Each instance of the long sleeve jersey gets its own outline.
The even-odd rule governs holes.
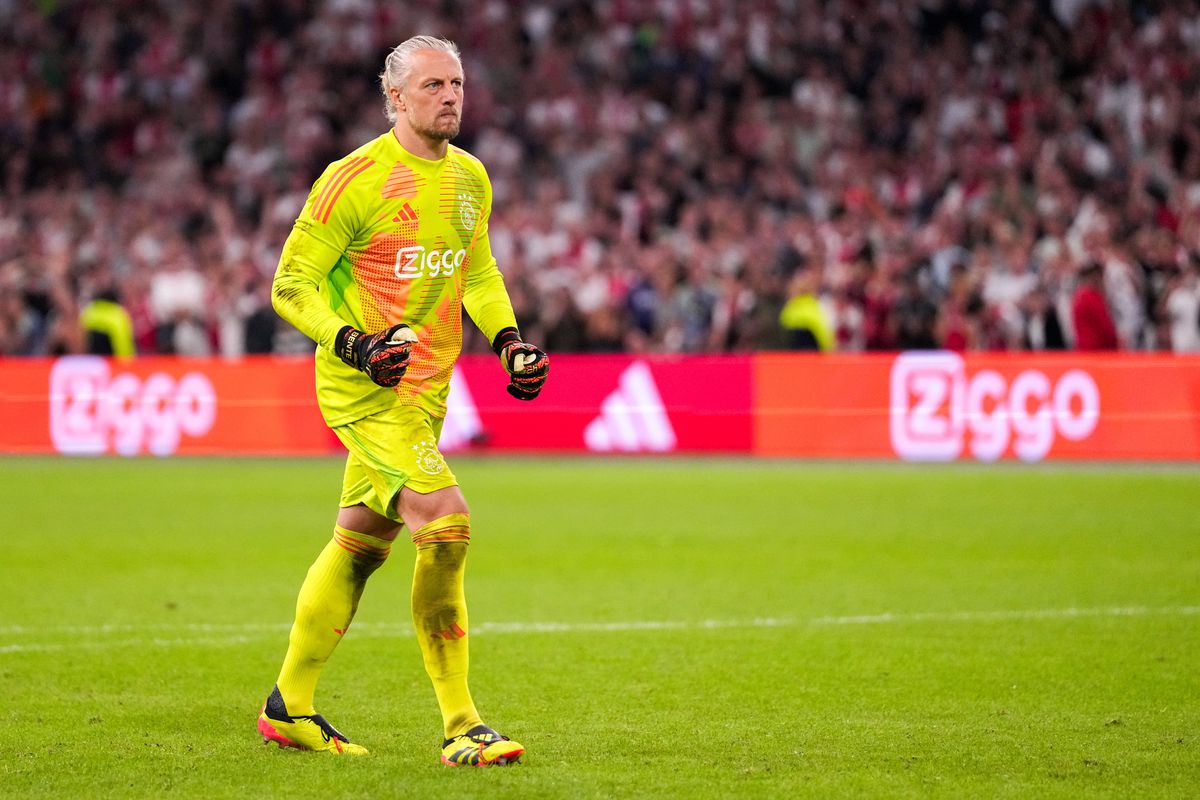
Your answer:
[[[318,343],[316,362],[317,398],[326,423],[336,427],[399,404],[423,406],[432,416],[444,417],[450,377],[462,345],[462,311],[463,307],[490,342],[502,328],[517,327],[510,299],[489,244],[488,227],[493,192],[483,164],[465,151],[451,145],[445,157],[433,162],[408,153],[390,130],[329,166],[315,183],[283,248],[272,287],[273,305],[285,319]],[[342,362],[333,351],[336,333],[347,324],[367,332],[377,332],[401,322],[410,326],[420,340],[413,347],[409,369],[400,385],[393,389],[376,386],[366,375]]]

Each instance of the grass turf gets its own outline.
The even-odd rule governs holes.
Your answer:
[[[469,575],[474,696],[489,723],[527,745],[526,764],[505,770],[448,770],[437,763],[441,723],[407,622],[411,556],[402,545],[369,585],[354,626],[323,676],[317,708],[374,754],[355,761],[261,747],[253,721],[280,664],[296,590],[311,560],[329,537],[341,466],[333,460],[0,460],[2,615],[0,622],[0,795],[27,797],[449,797],[514,798],[864,796],[911,797],[1193,797],[1200,791],[1200,535],[1196,521],[1200,474],[1194,468],[845,465],[732,460],[455,459],[455,466],[474,509]]]

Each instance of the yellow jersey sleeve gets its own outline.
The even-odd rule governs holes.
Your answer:
[[[464,305],[471,319],[491,343],[499,331],[508,327],[516,328],[516,320],[504,280],[491,250],[488,233],[492,204],[492,187],[481,164],[480,169],[483,174],[484,200],[475,232],[472,257],[473,268],[467,277],[464,298]]]
[[[353,192],[343,200],[342,195],[353,180],[372,166],[374,162],[364,157],[349,157],[329,166],[315,183],[284,245],[274,279],[272,290],[273,305],[280,315],[323,348],[332,350],[336,333],[343,327],[354,322],[335,313],[328,298],[322,296],[320,288],[344,254],[357,233],[356,219],[361,212]]]

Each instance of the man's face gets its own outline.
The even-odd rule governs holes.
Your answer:
[[[403,90],[393,90],[393,99],[397,106],[399,124],[406,124],[422,138],[433,140],[450,140],[459,133],[463,106],[463,73],[458,61],[450,53],[434,50],[421,50],[414,53],[411,73]]]

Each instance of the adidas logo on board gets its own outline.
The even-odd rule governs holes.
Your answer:
[[[590,450],[601,452],[665,452],[675,449],[676,436],[649,367],[645,362],[636,361],[620,375],[617,389],[603,401],[600,415],[588,424],[584,432],[585,443]]]

